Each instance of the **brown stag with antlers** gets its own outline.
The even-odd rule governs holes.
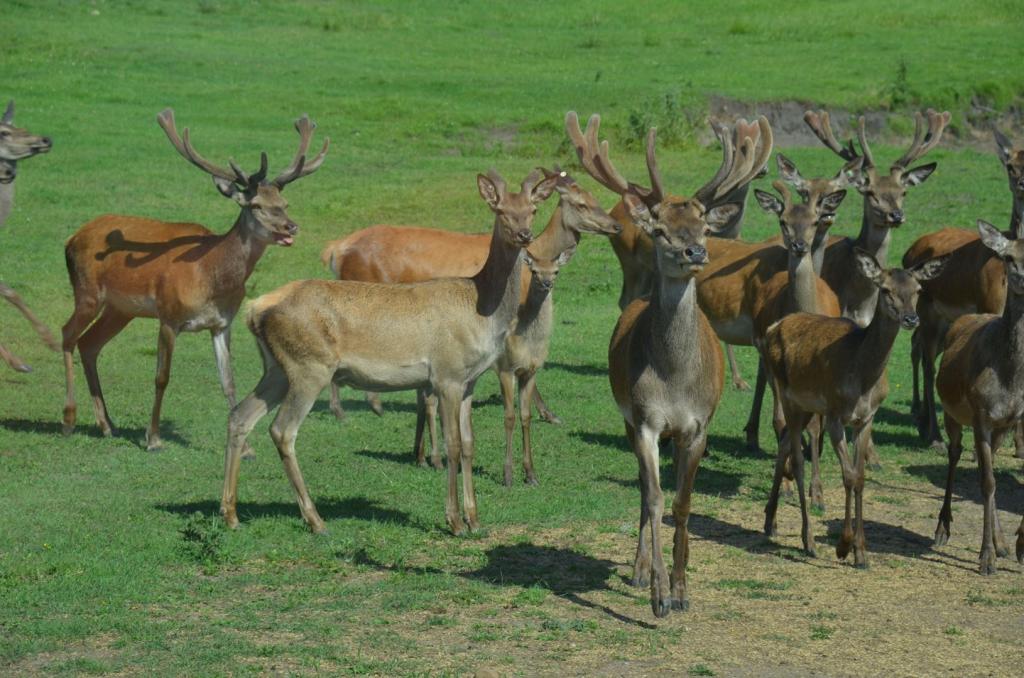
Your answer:
[[[262,152],[260,168],[251,174],[244,171],[231,159],[227,169],[207,161],[192,146],[187,127],[179,137],[172,109],[166,109],[156,117],[173,146],[185,159],[211,176],[220,194],[236,202],[242,209],[233,227],[221,236],[198,224],[166,222],[139,217],[106,214],[87,223],[66,241],[65,256],[75,301],[74,311],[62,330],[67,389],[64,413],[64,432],[69,435],[75,425],[76,409],[73,385],[73,350],[78,347],[100,429],[104,435],[112,435],[113,428],[101,391],[96,363],[101,349],[136,316],[159,319],[156,395],[146,439],[148,450],[160,449],[159,419],[162,400],[168,382],[174,343],[179,332],[211,331],[221,385],[231,407],[236,399],[229,353],[230,325],[245,295],[245,283],[269,244],[290,246],[299,228],[286,212],[288,205],[281,192],[286,185],[319,169],[328,150],[329,139],[316,156],[307,162],[306,153],[316,125],[305,115],[294,124],[300,136],[299,150],[290,166],[272,180],[267,180],[267,155]]]

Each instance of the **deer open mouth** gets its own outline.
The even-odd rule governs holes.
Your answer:
[[[294,237],[290,235],[281,233],[274,233],[274,240],[276,244],[286,247],[288,247],[292,245],[294,241]]]

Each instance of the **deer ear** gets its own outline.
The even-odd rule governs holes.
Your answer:
[[[545,201],[553,192],[560,178],[557,174],[546,179],[534,187],[530,195],[532,203],[539,203]]]
[[[14,111],[14,100],[10,100],[3,115],[0,119],[0,123],[9,125],[13,123]]]
[[[845,197],[848,192],[844,189],[829,194],[823,197],[821,203],[822,212],[831,214],[835,212]]]
[[[854,253],[855,259],[859,272],[868,280],[877,285],[881,284],[884,278],[884,270],[872,254],[860,248],[854,248]]]
[[[481,196],[491,209],[496,209],[500,201],[499,191],[493,182],[489,178],[482,174],[478,174],[477,179],[478,189]]]
[[[523,253],[523,261],[527,266],[532,271],[535,261],[529,252],[529,251],[524,248],[522,251]]]
[[[217,189],[223,196],[233,200],[241,206],[244,207],[248,205],[248,200],[243,192],[234,182],[217,177],[213,177],[213,181]]]
[[[558,257],[556,261],[559,267],[563,266],[569,262],[576,252],[577,246],[573,245],[565,249]]]
[[[933,279],[939,275],[952,255],[947,253],[946,255],[934,258],[918,264],[907,272],[919,282],[921,282]]]
[[[916,186],[922,183],[933,173],[937,166],[937,163],[933,162],[905,171],[902,175],[900,181],[905,186]]]
[[[623,202],[626,207],[630,219],[648,235],[652,233],[655,221],[655,219],[643,201],[631,194],[626,194],[623,198]]]
[[[1012,142],[1001,132],[997,129],[993,127],[993,132],[999,158],[1004,165],[1008,162],[1012,151]]]
[[[1011,242],[993,225],[983,220],[979,219],[977,223],[980,237],[984,245],[1002,257]]]
[[[777,153],[776,158],[779,174],[782,180],[793,185],[799,189],[804,189],[806,186],[806,181],[800,174],[794,163],[781,153]]]
[[[740,211],[740,207],[735,204],[727,204],[717,206],[708,211],[705,216],[705,220],[713,233],[728,225],[729,221]]]
[[[766,211],[771,212],[777,215],[781,214],[784,209],[784,205],[773,194],[759,189],[755,189],[755,196],[761,208]]]

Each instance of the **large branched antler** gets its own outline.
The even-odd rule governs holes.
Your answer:
[[[743,119],[737,120],[730,135],[728,125],[711,122],[711,126],[723,146],[723,160],[718,170],[709,182],[696,191],[695,197],[708,207],[716,205],[726,195],[746,185],[764,171],[773,146],[773,136],[771,128],[766,118],[762,115],[755,123],[749,123]]]
[[[191,145],[188,127],[184,128],[180,137],[177,131],[173,109],[167,108],[157,115],[158,123],[164,131],[171,143],[182,156],[194,165],[214,177],[227,181],[237,183],[245,187],[249,185],[250,176],[241,171],[233,161],[229,161],[231,169],[226,169],[210,162],[201,156]],[[265,153],[261,155],[261,172],[265,176],[267,159]]]
[[[908,165],[926,154],[938,144],[945,128],[951,120],[951,115],[948,111],[940,113],[928,108],[924,116],[919,112],[915,114],[915,135],[910,147],[892,166],[892,169],[906,169]],[[926,131],[924,127],[924,119],[927,115],[928,126]]]
[[[329,147],[330,139],[326,137],[321,151],[311,160],[307,160],[306,155],[316,124],[309,119],[308,115],[305,114],[295,122],[295,126],[300,136],[299,148],[291,165],[275,178],[272,183],[281,189],[286,185],[319,169],[324,160]]]
[[[830,121],[830,115],[826,110],[816,111],[806,111],[804,115],[804,121],[820,141],[827,147],[842,158],[849,162],[861,157],[856,151],[852,139],[848,140],[845,146],[841,145],[835,138]]]
[[[589,175],[605,187],[619,195],[634,194],[651,208],[663,199],[663,187],[655,156],[656,129],[649,130],[646,142],[647,165],[653,188],[647,188],[626,180],[610,161],[608,140],[599,141],[598,134],[600,123],[600,115],[594,114],[590,118],[585,132],[581,130],[576,112],[570,110],[565,117],[566,131],[572,141],[580,162]]]

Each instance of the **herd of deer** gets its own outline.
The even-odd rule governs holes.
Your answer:
[[[455,534],[480,528],[473,479],[472,395],[476,381],[489,367],[497,370],[505,409],[505,485],[512,485],[516,385],[526,481],[535,484],[530,431],[531,411],[558,422],[536,388],[535,378],[546,358],[553,325],[552,287],[585,232],[608,236],[622,267],[621,315],[612,334],[607,360],[611,389],[639,464],[641,513],[633,582],[650,588],[654,614],[687,608],[688,515],[694,481],[724,384],[723,343],[756,346],[761,360],[746,438],[756,448],[764,388],[773,389],[778,450],[764,531],[772,536],[782,480],[794,480],[801,508],[803,548],[815,555],[803,472],[805,443],[812,462],[810,503],[823,504],[817,461],[826,433],[839,457],[845,491],[845,515],[836,555],[868,565],[862,504],[866,463],[878,463],[871,439],[872,418],[889,391],[885,367],[900,328],[913,330],[914,414],[923,439],[939,442],[933,392],[939,390],[948,438],[948,481],[934,541],[942,545],[949,537],[951,490],[964,425],[973,427],[985,507],[979,571],[989,575],[1007,550],[995,508],[992,455],[1012,428],[1020,457],[1024,452],[1024,152],[996,131],[997,150],[1009,176],[1014,206],[1008,235],[980,220],[977,232],[948,228],[919,238],[903,257],[903,268],[886,267],[892,229],[903,223],[905,191],[929,178],[937,164],[910,166],[939,143],[950,113],[918,113],[912,145],[886,172],[874,159],[860,118],[856,144],[836,141],[828,113],[807,111],[804,121],[844,163],[833,177],[805,179],[790,160],[777,153],[776,193],[754,190],[758,205],[777,216],[782,237],[751,244],[738,239],[751,181],[765,174],[774,141],[768,121],[711,124],[724,152],[719,170],[688,198],[666,191],[656,161],[654,128],[645,139],[650,187],[629,181],[613,166],[595,114],[583,130],[574,111],[564,121],[583,171],[621,198],[609,213],[565,171],[534,170],[515,191],[493,170],[477,176],[478,192],[495,216],[491,234],[469,235],[419,227],[372,226],[327,245],[322,258],[337,280],[296,280],[253,301],[245,318],[263,360],[263,375],[253,391],[237,404],[229,353],[231,323],[245,295],[245,283],[268,245],[291,246],[299,227],[288,217],[284,186],[317,170],[326,158],[328,140],[314,156],[308,153],[315,126],[305,115],[296,122],[300,146],[291,164],[271,180],[265,153],[256,172],[213,164],[199,154],[168,108],[157,120],[179,154],[212,177],[219,192],[241,207],[233,228],[219,235],[200,225],[118,215],[103,215],[82,226],[66,243],[65,254],[75,307],[61,334],[67,387],[63,421],[66,435],[75,425],[73,350],[78,348],[99,427],[106,436],[114,433],[100,385],[96,362],[103,347],[137,316],[159,320],[156,395],[146,439],[148,450],[160,448],[159,417],[176,338],[182,331],[210,330],[222,387],[230,407],[221,512],[229,527],[237,526],[237,482],[250,431],[264,415],[278,408],[270,430],[306,522],[315,533],[326,530],[297,466],[296,432],[325,387],[332,387],[332,410],[341,419],[338,386],[361,388],[379,413],[378,392],[415,389],[419,406],[413,452],[426,465],[424,431],[430,429],[432,466],[442,468],[434,421],[439,411],[447,456],[446,521]],[[0,121],[0,226],[10,211],[17,161],[50,150],[51,141],[13,125],[13,101]],[[666,572],[659,533],[664,506],[659,474],[659,443],[666,438],[674,453],[677,491],[672,507],[675,529],[672,573]],[[863,221],[855,239],[828,234],[850,186],[863,195]],[[557,191],[559,202],[546,228],[535,239],[531,229],[537,206]],[[0,289],[55,349],[54,339],[13,290],[1,284]],[[14,369],[29,371],[25,363],[0,345],[0,356]],[[1024,563],[1024,520],[1017,532],[1016,558]],[[847,450],[846,427],[853,429],[853,455]],[[456,488],[461,467],[463,488],[461,511]],[[735,385],[744,383],[730,359]],[[943,353],[937,379],[933,363]]]

